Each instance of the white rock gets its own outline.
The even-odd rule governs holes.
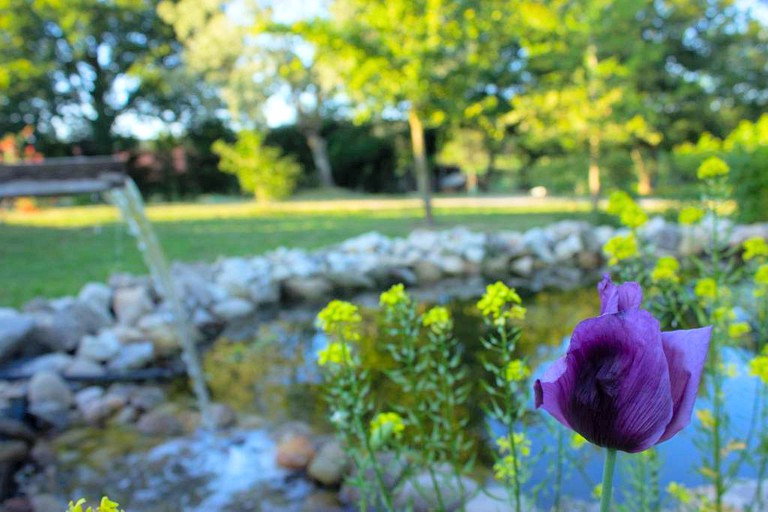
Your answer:
[[[95,336],[87,336],[83,337],[77,351],[78,357],[89,359],[93,361],[102,362],[106,361],[113,357],[119,351],[121,344],[119,339],[115,333],[110,330],[104,330]]]
[[[78,300],[83,303],[90,305],[94,309],[108,314],[109,313],[112,296],[112,289],[104,283],[90,282],[83,287],[79,293]]]
[[[246,297],[248,294],[248,285],[250,280],[256,276],[251,266],[247,260],[240,258],[229,258],[221,261],[219,271],[216,278],[216,283],[224,289],[229,294],[236,297]]]
[[[237,318],[241,318],[252,314],[255,308],[251,302],[240,298],[235,297],[213,305],[212,311],[215,315],[226,321],[230,321]]]
[[[46,371],[42,371],[37,373],[30,379],[28,387],[27,396],[30,406],[30,412],[35,415],[54,423],[58,420],[57,416],[67,411],[73,403],[73,396],[66,382],[56,373]]]
[[[63,373],[68,366],[73,362],[74,358],[68,354],[60,352],[54,352],[37,357],[26,363],[22,366],[21,371],[23,374],[32,375],[42,372]]]
[[[556,243],[554,250],[554,255],[557,261],[562,262],[570,259],[582,251],[584,247],[580,236],[577,232],[569,235],[561,241]]]
[[[515,260],[511,263],[510,267],[512,271],[521,276],[526,277],[530,276],[533,270],[534,266],[534,261],[533,257],[529,256],[524,256],[520,258]]]
[[[116,316],[119,323],[125,325],[135,325],[140,318],[153,310],[153,303],[147,290],[142,286],[136,286],[134,287],[117,289],[114,294],[113,301],[113,307]]]
[[[19,348],[25,337],[32,329],[34,325],[33,319],[28,315],[22,314],[10,308],[0,308],[0,362],[1,362],[12,356]]]
[[[107,363],[108,370],[121,371],[136,369],[144,367],[154,359],[155,353],[154,345],[150,342],[141,342],[123,345],[115,356]]]
[[[464,261],[461,257],[452,255],[443,255],[435,259],[435,263],[439,266],[442,271],[449,275],[457,276],[463,274],[465,269],[465,265]]]
[[[68,377],[89,377],[102,376],[106,374],[106,371],[102,365],[89,359],[75,358],[64,370],[63,374]]]

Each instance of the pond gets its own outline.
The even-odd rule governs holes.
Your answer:
[[[322,499],[306,480],[294,477],[274,464],[275,448],[266,427],[294,421],[307,422],[317,433],[331,433],[320,387],[320,372],[315,362],[317,352],[327,344],[325,336],[314,327],[315,310],[282,311],[274,320],[262,324],[256,339],[242,343],[219,339],[206,354],[204,365],[214,399],[232,406],[241,416],[251,414],[253,427],[210,437],[200,435],[162,443],[114,429],[64,434],[72,438],[60,444],[68,455],[70,469],[63,484],[70,496],[95,495],[109,489],[128,510],[176,510],[195,511],[228,505],[226,510],[295,510],[302,510],[306,498]],[[528,309],[523,336],[518,346],[519,356],[529,359],[535,378],[548,363],[565,352],[567,337],[578,322],[599,312],[599,303],[594,289],[571,292],[541,293],[523,299]],[[750,354],[732,348],[724,354],[730,372],[725,384],[726,407],[731,419],[731,433],[735,439],[745,439],[749,431],[757,380],[747,375],[745,363]],[[690,427],[658,448],[663,467],[659,476],[662,489],[672,480],[693,487],[707,483],[698,470],[702,457],[696,446],[697,430]],[[465,289],[464,298],[456,299],[450,294],[433,294],[425,300],[447,304],[455,315],[456,335],[465,351],[464,358],[472,381],[484,377],[479,360],[482,323],[469,296],[475,293]],[[535,452],[549,446],[549,452],[532,460],[528,492],[539,487],[538,503],[544,507],[552,504],[551,486],[539,485],[552,479],[552,447],[556,445],[557,428],[546,413],[532,410],[526,417],[527,431]],[[589,501],[594,485],[600,481],[603,453],[586,445],[578,451],[579,466],[568,469],[563,482],[564,495]],[[483,446],[476,478],[491,479],[488,430],[497,436],[505,434],[499,426],[488,422],[480,405],[467,408],[473,431]],[[380,403],[394,403],[397,392],[382,375],[374,391]],[[363,328],[370,343],[375,344],[375,322],[367,322]],[[755,470],[744,462],[735,473],[742,477],[754,477]],[[480,385],[475,387],[469,403],[482,404]],[[372,352],[366,360],[376,367],[376,346],[367,347]],[[190,400],[184,389],[176,394],[178,402]],[[707,396],[700,396],[697,408],[708,407]],[[363,304],[373,305],[375,298],[362,298]],[[570,431],[564,435],[566,446],[570,439]]]

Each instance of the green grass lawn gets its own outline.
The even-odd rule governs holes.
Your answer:
[[[374,230],[390,236],[405,235],[415,228],[423,226],[422,214],[417,201],[410,199],[377,200],[360,199],[348,201],[313,201],[280,203],[266,208],[247,202],[216,204],[198,204],[188,203],[148,206],[148,212],[169,259],[186,261],[213,261],[220,256],[256,255],[280,246],[315,248],[339,242],[347,238]],[[53,297],[74,294],[88,281],[105,281],[112,272],[147,273],[134,241],[123,224],[118,221],[116,209],[104,204],[85,207],[54,208],[32,213],[0,212],[0,306],[19,306],[35,296]],[[488,199],[489,207],[482,206],[484,199],[462,201],[452,197],[436,201],[437,229],[463,225],[472,229],[490,231],[502,229],[522,230],[567,218],[588,218],[588,205],[582,201],[554,200],[535,202],[521,200],[519,205]]]

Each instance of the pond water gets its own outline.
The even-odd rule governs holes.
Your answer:
[[[79,448],[80,457],[71,454],[73,467],[68,486],[69,492],[83,492],[114,487],[116,475],[120,475],[118,488],[128,510],[207,510],[222,506],[237,495],[238,506],[226,510],[294,510],[288,505],[314,493],[305,480],[286,480],[290,475],[274,465],[274,446],[263,429],[256,428],[213,437],[197,436],[158,445],[130,434],[122,441],[114,441],[111,431],[89,434],[90,451]],[[317,353],[328,341],[312,324],[316,311],[282,312],[278,319],[262,325],[256,340],[245,342],[218,340],[206,355],[204,365],[214,400],[229,404],[240,413],[253,413],[273,425],[292,420],[306,421],[319,432],[331,433],[320,391],[320,373],[315,361]],[[541,293],[524,299],[528,310],[524,333],[518,348],[520,356],[528,358],[536,377],[548,363],[565,352],[567,337],[578,322],[600,311],[596,292],[591,289],[565,293]],[[731,436],[744,440],[749,429],[757,382],[744,371],[748,353],[733,349],[726,352],[726,361],[734,370],[725,383],[726,408],[731,418]],[[695,446],[696,430],[692,426],[658,447],[662,463],[660,478],[662,489],[672,480],[693,487],[707,483],[698,470],[702,457]],[[482,348],[478,339],[483,327],[471,300],[457,300],[437,295],[430,300],[448,305],[454,313],[457,337],[465,349],[464,357],[472,380],[484,376],[478,358]],[[588,500],[602,473],[602,452],[586,446],[579,450],[580,470],[568,469],[563,482],[564,495]],[[556,446],[556,427],[544,411],[532,411],[525,417],[534,450]],[[500,427],[488,422],[479,406],[468,407],[472,428],[486,448],[489,428],[495,436],[504,435]],[[551,453],[532,460],[529,490],[551,479]],[[396,391],[383,376],[374,376],[376,397],[382,404],[396,402]],[[476,477],[491,478],[487,449]],[[543,507],[552,503],[551,486],[546,485],[537,498]],[[375,322],[364,324],[365,338],[375,345]],[[736,475],[753,478],[755,470],[744,463]],[[369,346],[370,354],[363,358],[376,368],[376,346]],[[471,404],[482,403],[479,386],[475,386]],[[700,396],[697,408],[708,407],[707,396]],[[174,502],[167,509],[160,506],[164,497]],[[248,508],[248,503],[261,503],[260,508]],[[117,445],[123,445],[123,453],[114,453]],[[112,452],[99,453],[111,445]],[[567,451],[570,431],[565,436]],[[69,447],[81,446],[75,441]]]

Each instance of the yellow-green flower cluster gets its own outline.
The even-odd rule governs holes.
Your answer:
[[[603,247],[603,251],[609,256],[609,264],[614,265],[623,260],[637,256],[638,252],[638,246],[636,237],[632,232],[625,235],[617,235],[607,241]]]
[[[519,359],[517,359],[509,362],[505,370],[505,377],[508,382],[518,382],[526,380],[531,374],[530,370],[524,361]]]
[[[768,294],[768,264],[762,264],[757,270],[754,277],[754,281],[756,288],[753,294],[757,297],[761,297]]]
[[[394,307],[402,304],[406,304],[410,302],[410,298],[407,293],[403,284],[394,284],[391,288],[380,295],[380,305],[384,307]]]
[[[609,214],[619,216],[621,224],[634,229],[644,225],[648,220],[647,215],[627,193],[623,191],[615,191],[611,193],[607,210]]]
[[[749,366],[749,373],[750,375],[758,377],[763,383],[768,384],[768,354],[767,356],[763,350],[763,353],[757,356],[750,361]]]
[[[526,309],[520,305],[522,301],[520,297],[514,289],[509,287],[501,281],[496,282],[487,286],[485,293],[478,302],[477,306],[483,316],[489,317],[493,319],[494,323],[499,323],[507,319],[516,320],[520,320],[525,319]]]
[[[67,512],[121,512],[119,508],[119,504],[110,500],[108,497],[102,497],[100,504],[95,510],[89,505],[86,510],[82,508],[86,503],[86,499],[81,499],[74,503],[70,501],[68,507]]]
[[[713,155],[702,162],[697,171],[697,177],[702,180],[707,180],[728,175],[730,169],[727,163],[720,158]]]
[[[660,258],[659,259],[651,274],[651,278],[654,283],[668,282],[673,283],[680,283],[680,278],[679,273],[680,267],[679,263],[673,256],[665,256]]]
[[[577,450],[584,446],[588,441],[584,437],[579,434],[574,432],[572,436],[570,441],[570,445],[572,448]]]
[[[447,308],[440,306],[435,306],[425,313],[422,319],[422,324],[436,334],[446,333],[452,329],[453,323],[449,310]]]
[[[702,219],[704,215],[704,211],[697,207],[687,207],[682,209],[679,213],[678,220],[679,223],[685,225],[689,225],[697,223]]]
[[[361,316],[358,309],[355,305],[345,301],[333,300],[318,314],[317,321],[318,325],[324,332],[330,336],[339,336],[344,339],[349,340],[359,340],[359,334],[356,330],[356,327],[362,320]]]
[[[762,259],[768,256],[768,244],[764,238],[760,237],[754,237],[747,240],[743,243],[744,252],[743,253],[743,260],[748,261],[757,258]]]
[[[667,487],[667,492],[673,497],[680,503],[684,505],[691,503],[693,499],[693,496],[690,490],[682,485],[676,482],[670,482]]]
[[[496,478],[500,480],[510,480],[514,478],[516,474],[515,459],[511,453],[511,446],[510,441],[507,437],[497,438],[497,444],[502,454],[508,453],[495,463],[493,468]],[[521,468],[521,458],[530,456],[531,452],[531,441],[521,432],[516,432],[512,434],[517,456],[517,469]]]
[[[711,278],[701,278],[697,283],[694,289],[694,292],[697,297],[708,300],[713,300],[717,295],[718,289],[717,284],[715,280]]]
[[[370,422],[370,434],[371,444],[376,448],[381,447],[391,440],[396,439],[400,439],[405,429],[405,425],[403,419],[398,413],[392,412],[384,412],[376,415]]]
[[[318,352],[318,363],[321,367],[329,364],[338,365],[351,365],[353,361],[351,352],[347,344],[343,342],[332,342]]]
[[[739,338],[751,332],[751,328],[749,323],[745,322],[736,322],[729,325],[728,332],[729,337],[734,338]]]

